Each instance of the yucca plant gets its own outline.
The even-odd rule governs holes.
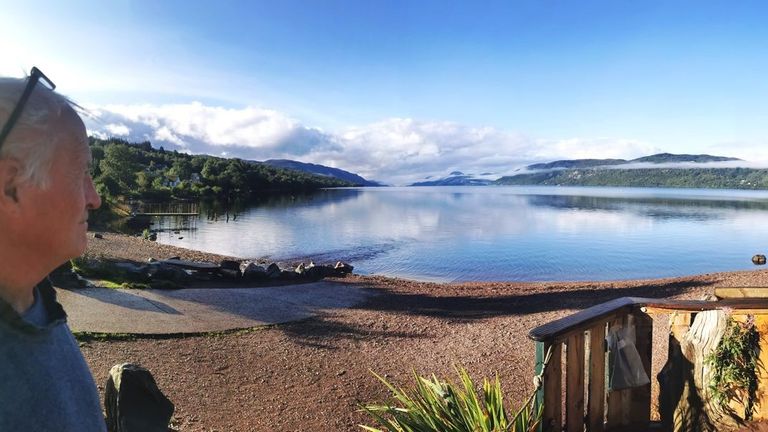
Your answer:
[[[415,391],[409,392],[390,383],[379,375],[373,374],[393,393],[393,404],[363,406],[363,410],[370,414],[383,429],[378,429],[372,426],[358,425],[367,432],[528,432],[534,430],[541,418],[541,409],[534,409],[532,396],[512,417],[504,405],[504,398],[498,376],[491,382],[487,378],[483,380],[481,396],[476,392],[474,383],[464,368],[458,368],[457,373],[461,381],[461,385],[439,380],[434,374],[431,378],[420,377],[415,372],[416,386]]]

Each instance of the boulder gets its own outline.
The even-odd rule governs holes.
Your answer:
[[[167,432],[169,423],[175,408],[173,404],[159,389],[156,382],[148,370],[133,364],[126,363],[113,366],[109,374],[105,389],[105,405],[107,429],[111,432]]]
[[[267,278],[267,272],[265,268],[253,262],[249,262],[241,264],[240,269],[241,274],[244,279],[252,281],[257,281],[262,280]]]
[[[178,284],[182,284],[188,282],[191,278],[187,272],[178,267],[158,262],[147,265],[147,275],[153,280],[165,280],[174,282]]]
[[[148,235],[147,239],[151,241],[156,241],[157,239],[157,233],[153,232]]]
[[[103,239],[103,235],[99,233],[93,233],[92,237],[95,239]]]
[[[309,279],[313,280],[317,280],[321,279],[326,276],[326,266],[316,266],[311,260],[310,263],[307,267],[306,265],[304,276]]]
[[[752,260],[753,264],[758,265],[762,265],[766,264],[766,256],[761,254],[757,254],[752,257]]]
[[[267,267],[266,272],[266,274],[268,278],[272,279],[276,279],[280,277],[281,275],[281,270],[277,264],[276,263],[272,263]]]
[[[240,262],[232,260],[221,260],[220,265],[221,269],[231,270],[235,270],[240,271]]]
[[[296,279],[300,277],[300,275],[294,271],[285,270],[281,270],[281,272],[279,278],[285,280],[292,280]]]
[[[338,275],[344,275],[348,274],[352,272],[354,268],[352,265],[345,263],[341,261],[338,261],[334,267],[335,273]]]
[[[114,262],[114,266],[119,269],[123,271],[125,274],[133,279],[143,279],[148,271],[148,265],[142,265],[131,262],[120,261],[118,262]]]
[[[304,275],[306,268],[304,264],[305,263],[300,263],[294,270],[296,274],[300,275]]]
[[[237,270],[222,268],[219,270],[219,274],[226,279],[233,280],[240,279],[241,275],[239,268]]]

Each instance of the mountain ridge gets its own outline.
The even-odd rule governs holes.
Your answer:
[[[328,177],[332,177],[352,183],[356,186],[382,186],[377,182],[368,180],[359,175],[342,169],[329,167],[324,165],[309,163],[286,159],[270,159],[259,163],[281,168],[290,169]]]

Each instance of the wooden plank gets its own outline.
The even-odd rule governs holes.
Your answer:
[[[562,429],[562,371],[561,367],[562,359],[562,343],[555,343],[552,347],[552,355],[544,374],[542,387],[544,392],[542,421],[543,431],[553,431],[560,432]],[[550,346],[546,344],[546,350]]]
[[[589,381],[588,388],[588,432],[603,432],[604,428],[606,387],[605,372],[605,342],[606,324],[602,323],[591,328],[590,331]]]
[[[649,379],[652,379],[651,371],[652,357],[652,341],[653,321],[650,316],[639,311],[637,311],[630,316],[630,325],[634,324],[636,339],[635,345],[642,361],[642,365]],[[650,422],[651,402],[651,384],[650,381],[647,385],[636,387],[629,390],[629,423],[633,425],[646,425]]]
[[[728,298],[768,298],[768,288],[764,287],[721,287],[719,288],[715,288],[714,292],[715,296],[721,299]]]
[[[544,367],[544,362],[547,348],[547,344],[543,342],[536,342],[535,345],[535,366],[534,370],[535,376],[539,376],[541,374]],[[544,405],[545,396],[545,387],[543,384],[536,389],[534,412],[538,412],[540,408]],[[536,432],[546,432],[546,429],[544,425],[544,420],[536,427]]]
[[[760,338],[760,349],[759,360],[764,367],[758,367],[758,387],[757,392],[758,398],[757,407],[753,416],[753,420],[763,420],[768,419],[768,369],[765,368],[768,367],[768,315],[765,314],[755,315],[755,322]]]
[[[577,332],[568,337],[567,343],[566,362],[566,431],[571,432],[583,432],[584,428],[584,381],[585,359],[584,345],[585,341],[584,332]]]
[[[607,396],[606,429],[613,429],[628,425],[626,421],[625,421],[623,409],[624,399],[626,392],[622,390],[609,390]],[[626,316],[621,318],[612,320],[608,325],[608,332],[620,329],[624,324],[626,320]],[[606,371],[609,376],[611,371]],[[609,353],[610,357],[614,353]]]

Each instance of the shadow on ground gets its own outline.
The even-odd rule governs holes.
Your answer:
[[[376,311],[414,316],[423,316],[460,322],[468,322],[495,317],[523,315],[573,309],[581,309],[622,297],[667,298],[684,294],[694,289],[712,285],[719,282],[681,281],[666,283],[653,283],[624,288],[615,288],[608,286],[599,286],[544,292],[513,294],[488,297],[415,294],[398,292],[363,281],[348,284],[372,290],[378,294],[351,309]],[[333,349],[331,342],[340,338],[355,340],[371,337],[426,338],[430,336],[417,332],[395,332],[345,324],[334,319],[333,315],[326,314],[299,322],[284,325],[280,328],[298,343],[316,347]]]

